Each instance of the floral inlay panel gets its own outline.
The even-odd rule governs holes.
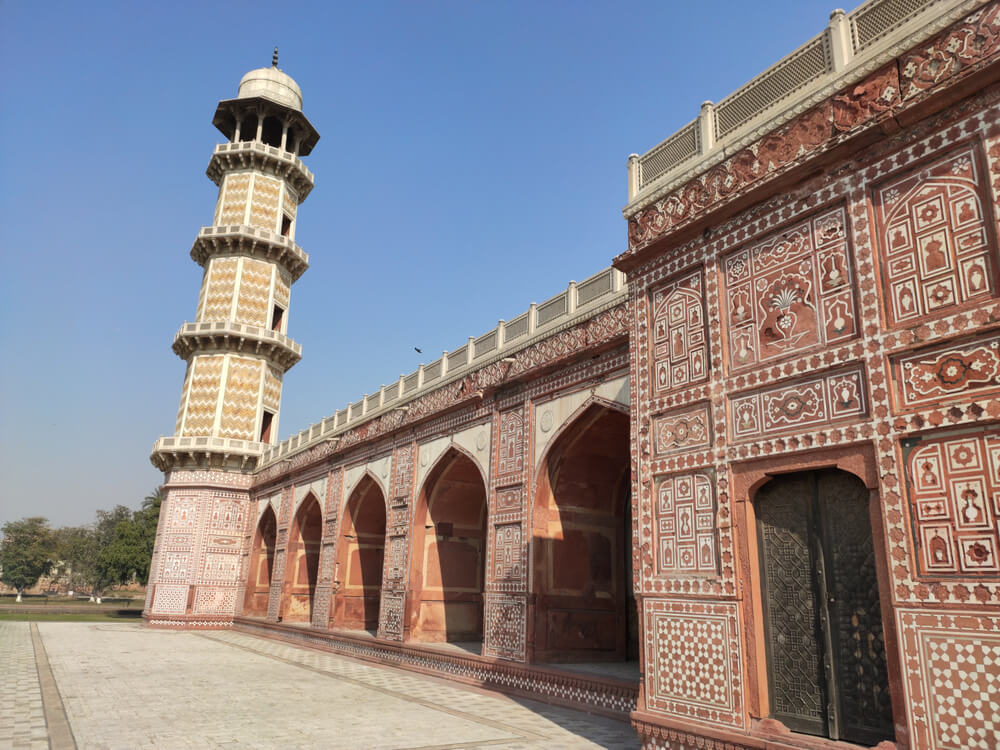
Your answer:
[[[996,296],[996,264],[993,233],[982,196],[986,181],[977,145],[967,144],[945,157],[889,181],[872,191],[885,297],[886,316],[890,325],[906,323],[975,299]]]
[[[725,318],[727,324],[730,369],[734,371],[764,363],[823,344],[837,343],[856,337],[858,330],[844,208],[838,207],[758,241],[725,258],[726,303]]]

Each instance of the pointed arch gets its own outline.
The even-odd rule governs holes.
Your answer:
[[[323,522],[320,504],[315,494],[310,491],[301,502],[293,518],[286,551],[285,579],[283,583],[280,613],[283,621],[292,622],[310,622],[314,604]]]
[[[435,462],[418,494],[413,517],[407,625],[410,639],[428,642],[472,642],[483,641],[483,607],[488,511],[486,478],[476,459],[459,446],[453,444]]]
[[[602,407],[610,411],[618,412],[628,417],[630,413],[628,406],[621,403],[592,393],[591,396],[573,411],[555,430],[545,445],[536,463],[536,470],[533,484],[536,488],[548,455],[561,438],[563,434],[569,430],[578,428],[578,419],[593,406]]]
[[[352,495],[366,478],[374,484],[379,490],[384,500],[386,511],[388,508],[389,488],[383,478],[379,477],[369,464],[364,467],[364,469],[357,478],[345,483],[343,494],[343,506],[340,510],[342,516]]]
[[[377,629],[381,594],[386,531],[387,510],[386,497],[381,485],[373,474],[366,470],[348,496],[341,516],[334,581],[335,596],[333,601],[332,624],[335,628],[373,631]]]
[[[277,535],[277,519],[270,502],[264,504],[264,508],[259,519],[252,544],[244,605],[244,614],[251,616],[265,616],[267,612]]]
[[[637,656],[638,624],[631,582],[630,507],[630,420],[622,405],[592,396],[557,431],[543,453],[535,478],[532,520],[532,591],[535,595],[534,640],[533,661],[622,661]]]

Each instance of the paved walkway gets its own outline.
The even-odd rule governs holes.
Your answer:
[[[628,724],[547,705],[469,689],[445,681],[229,631],[175,632],[149,629],[137,624],[97,623],[39,623],[34,647],[28,623],[0,623],[0,658],[11,676],[0,681],[0,748],[46,748],[82,748],[170,748],[415,748],[638,748],[638,742]],[[71,732],[51,732],[58,723],[60,697]],[[54,682],[44,682],[50,668]]]

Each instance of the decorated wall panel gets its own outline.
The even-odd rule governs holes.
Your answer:
[[[893,358],[893,368],[896,406],[903,409],[946,403],[967,397],[982,397],[996,394],[1000,388],[1000,336],[978,338],[964,343],[940,346]]]
[[[658,458],[671,454],[705,450],[711,446],[712,434],[710,408],[708,404],[702,404],[691,408],[687,408],[654,417],[652,421],[653,443],[653,457]]]
[[[275,266],[266,262],[243,257],[239,288],[239,295],[235,318],[236,322],[263,327],[269,327],[269,305],[272,277]]]
[[[737,441],[758,438],[766,435],[788,433],[847,419],[864,417],[869,413],[863,373],[859,368],[846,371],[808,379],[791,385],[784,385],[762,390],[756,393],[732,397],[729,410],[730,436]]]
[[[221,437],[248,440],[256,439],[257,412],[259,399],[261,369],[265,364],[260,360],[230,356],[222,411],[218,435]]]
[[[1000,579],[1000,427],[982,431],[921,440],[910,450],[905,463],[915,547],[918,551],[919,574],[934,578],[944,575]]]
[[[287,185],[286,185],[282,195],[282,204],[284,213],[294,220],[296,216],[297,206],[297,198],[293,190]]]
[[[859,329],[852,285],[853,275],[844,207],[837,207],[774,234],[726,257],[723,264],[725,271],[725,319],[728,336],[729,369],[735,371],[772,361],[825,344],[833,344],[856,337]]]
[[[192,366],[189,362],[185,369],[185,375],[182,387],[181,397],[176,420],[174,434],[178,435],[182,434],[182,427],[185,408],[190,385],[192,370]]]
[[[678,388],[704,381],[709,375],[709,361],[704,302],[704,282],[700,268],[653,291],[651,308],[652,324],[653,372],[652,378],[654,394],[660,394]]]
[[[524,468],[525,416],[522,407],[501,413],[499,417],[499,433],[498,448],[497,477],[500,482],[508,481],[512,483],[521,481]]]
[[[657,480],[655,517],[656,521],[657,574],[693,573],[714,574],[718,573],[718,546],[716,528],[716,506],[714,494],[714,478],[704,471],[661,478]]]
[[[250,225],[276,232],[278,228],[279,198],[281,190],[281,181],[255,173],[253,183],[253,193],[250,212]]]
[[[877,225],[877,242],[880,256],[886,316],[890,325],[904,324],[930,314],[939,314],[971,300],[997,296],[997,255],[989,204],[983,197],[989,180],[984,173],[980,149],[971,142],[930,163],[915,167],[873,189],[873,203]]]

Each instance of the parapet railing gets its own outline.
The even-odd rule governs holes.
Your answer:
[[[174,342],[188,336],[203,336],[207,335],[238,338],[243,337],[274,343],[301,356],[302,346],[284,334],[265,327],[229,321],[209,321],[207,322],[185,322],[175,335]]]
[[[238,439],[203,436],[170,436],[157,439],[154,444],[153,452],[198,452],[205,451],[230,453],[236,455],[247,455],[252,456],[259,455],[266,444],[262,443]]]
[[[833,11],[826,29],[718,103],[704,102],[698,117],[643,155],[630,155],[628,165],[628,207],[655,191],[654,184],[663,185],[695,166],[695,160],[734,145],[752,130],[768,122],[775,126],[786,115],[850,69],[883,53],[897,40],[931,20],[934,16],[956,8],[956,0],[868,0],[848,14],[841,10]]]
[[[277,445],[268,447],[262,454],[261,466],[281,459],[313,443],[330,438],[379,414],[393,410],[461,376],[522,349],[567,325],[591,316],[624,300],[628,296],[624,273],[609,267],[579,283],[571,281],[566,290],[539,304],[532,303],[528,310],[509,321],[500,320],[495,328],[477,337],[471,337],[460,347],[443,353],[439,358],[361,398]]]

